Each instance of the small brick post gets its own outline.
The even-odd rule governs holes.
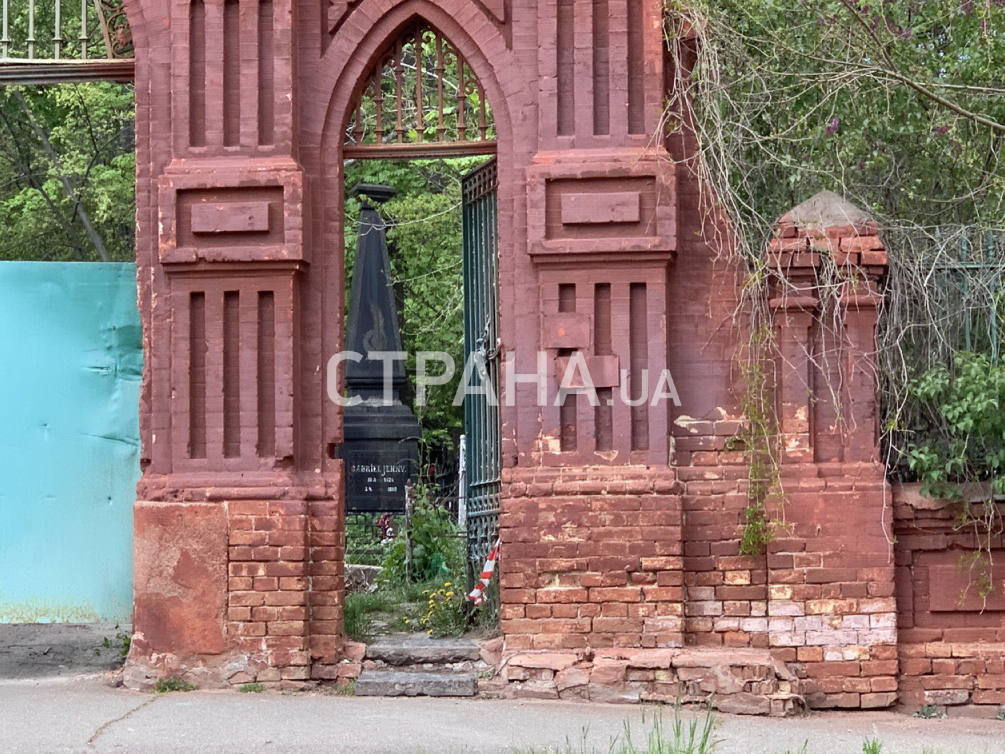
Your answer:
[[[809,705],[820,708],[875,708],[891,706],[897,699],[896,625],[890,516],[883,513],[890,500],[884,467],[878,461],[876,342],[877,309],[881,301],[880,287],[888,261],[874,221],[833,193],[823,192],[782,217],[769,250],[778,355],[776,377],[781,453],[779,508],[774,515],[785,523],[768,549],[769,637],[774,654],[802,675]]]

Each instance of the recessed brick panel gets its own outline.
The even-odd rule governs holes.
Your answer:
[[[555,186],[556,193],[559,193],[561,201],[561,222],[563,226],[584,225],[614,225],[627,224],[633,226],[639,223],[642,210],[642,195],[638,192],[619,192],[563,193]]]
[[[189,205],[190,215],[189,229],[192,234],[268,233],[270,229],[269,211],[270,207],[269,202],[222,202],[218,203],[197,201]]]

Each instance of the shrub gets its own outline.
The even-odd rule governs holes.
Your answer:
[[[923,493],[936,498],[946,498],[960,503],[957,527],[974,529],[976,549],[960,556],[958,567],[971,575],[967,590],[972,586],[981,597],[987,597],[993,590],[991,552],[1002,530],[1000,502],[1005,491],[1005,396],[1005,366],[995,364],[985,355],[959,351],[954,357],[952,368],[939,367],[928,371],[910,384],[909,394],[923,410],[913,441],[905,452],[909,469],[923,483]]]
[[[1001,410],[1005,402],[1005,366],[994,365],[985,355],[959,351],[954,358],[952,370],[940,367],[927,372],[909,385],[910,396],[923,407],[924,415],[916,433],[916,440],[907,447],[907,459],[910,469],[924,485],[924,493],[934,496],[960,500],[962,496],[961,483],[984,480],[990,481],[992,493],[1005,493],[1005,413]]]
[[[393,587],[409,582],[413,583],[429,581],[447,580],[463,571],[464,552],[459,530],[451,521],[449,511],[420,496],[416,502],[412,517],[410,533],[403,527],[388,547],[380,576],[381,583]],[[409,577],[406,577],[406,536],[411,539],[412,560]]]

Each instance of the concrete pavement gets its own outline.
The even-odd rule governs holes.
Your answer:
[[[113,670],[121,666],[123,657],[123,638],[131,633],[130,625],[92,624],[0,624],[0,679],[37,679],[58,676],[71,676]]]
[[[158,695],[139,693],[109,686],[109,676],[0,681],[0,753],[9,754],[124,752],[131,754],[247,754],[252,751],[273,754],[505,754],[530,750],[552,751],[580,753],[585,735],[587,751],[606,752],[629,720],[638,741],[648,729],[655,708],[556,702],[357,698],[315,693],[180,692]],[[716,754],[781,754],[800,751],[805,742],[807,754],[860,754],[864,738],[878,736],[884,743],[883,754],[1002,754],[1005,750],[1005,722],[961,719],[921,720],[891,713],[828,713],[787,720],[718,716]]]

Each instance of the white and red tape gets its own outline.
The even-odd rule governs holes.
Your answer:
[[[481,605],[484,600],[484,591],[488,586],[492,577],[498,557],[501,543],[501,539],[497,540],[488,557],[484,565],[480,578],[475,587],[465,598],[476,605]]]

